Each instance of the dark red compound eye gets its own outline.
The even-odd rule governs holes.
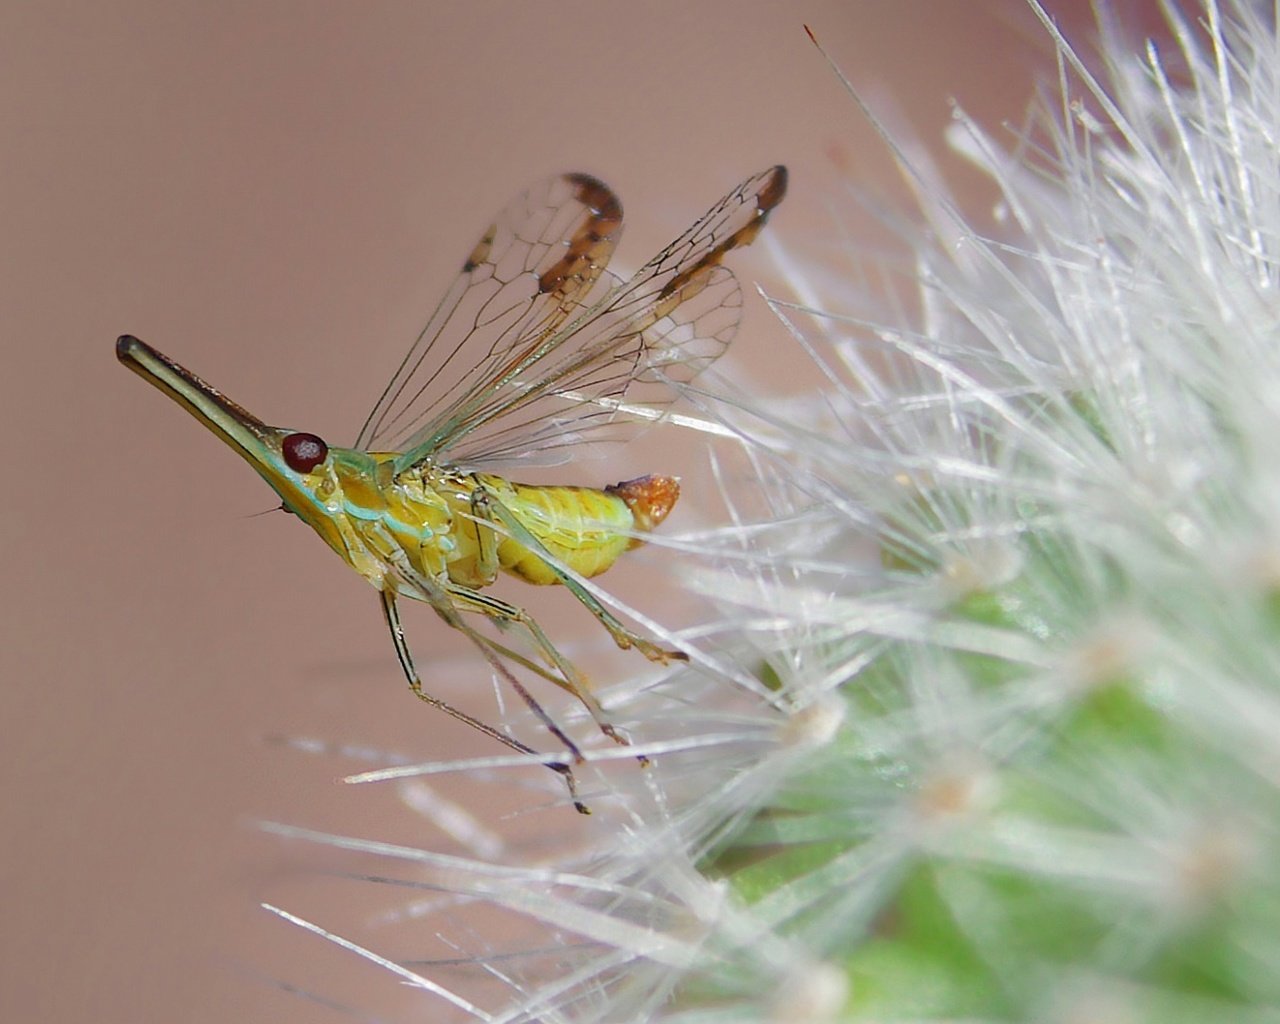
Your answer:
[[[328,453],[328,447],[322,439],[315,435],[307,433],[295,433],[285,436],[282,442],[282,451],[285,462],[295,472],[308,473],[325,460]]]

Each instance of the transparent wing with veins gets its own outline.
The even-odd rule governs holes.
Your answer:
[[[457,397],[489,389],[518,344],[554,334],[606,266],[621,231],[622,208],[612,191],[589,175],[571,174],[540,182],[519,195],[501,211],[469,255],[459,275],[412,346],[361,429],[355,446],[367,450],[403,450],[413,435],[428,432]]]
[[[621,229],[621,206],[606,186],[584,175],[567,175],[531,189],[507,208],[477,246],[459,278],[413,348],[362,430],[359,446],[395,450],[407,432],[397,469],[429,460],[471,466],[516,461],[557,461],[583,441],[614,437],[634,419],[620,403],[657,409],[674,398],[673,384],[689,380],[724,351],[737,327],[742,303],[740,287],[720,261],[729,250],[751,242],[786,191],[785,169],[776,167],[745,180],[626,282],[604,271]]]

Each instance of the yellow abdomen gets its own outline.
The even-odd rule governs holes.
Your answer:
[[[678,496],[678,483],[669,477],[645,477],[604,490],[582,487],[525,485],[486,475],[478,479],[552,555],[583,577],[592,577],[609,569],[623,552],[639,543],[635,533],[649,531],[664,518]],[[559,579],[544,560],[514,539],[502,538],[497,549],[500,568],[533,584],[554,584]]]
[[[635,525],[633,514],[622,500],[603,491],[582,487],[524,485],[486,476],[483,480],[486,487],[552,555],[581,575],[590,577],[606,571],[630,544]],[[534,584],[552,584],[558,582],[557,576],[544,560],[513,539],[501,538],[498,547],[498,559],[501,569]]]

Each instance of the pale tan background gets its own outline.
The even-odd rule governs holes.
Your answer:
[[[289,904],[302,853],[253,831],[259,817],[432,842],[378,819],[388,808],[334,782],[351,764],[308,758],[265,741],[280,734],[393,745],[412,733],[437,752],[475,750],[475,738],[413,715],[370,592],[293,520],[268,514],[272,497],[247,467],[114,361],[114,336],[128,330],[168,351],[267,419],[347,441],[479,230],[517,187],[557,169],[591,170],[623,196],[629,226],[619,259],[633,268],[745,174],[780,160],[792,166],[791,195],[770,230],[803,250],[823,222],[835,180],[834,147],[861,180],[891,180],[890,162],[800,29],[808,21],[860,87],[895,104],[923,138],[936,141],[954,94],[992,125],[1018,117],[1050,50],[1020,0],[860,0],[806,3],[107,3],[0,2],[0,309],[5,313],[0,408],[6,449],[0,535],[4,568],[0,872],[0,1021],[345,1020],[342,1015],[271,988],[257,974],[319,989],[345,968],[385,993],[394,987],[371,969],[344,964],[255,907],[260,898]],[[779,331],[754,299],[735,354],[785,373]],[[456,677],[460,643],[424,612],[406,612],[417,647]],[[1087,34],[1085,3],[1051,2],[1077,37]],[[757,250],[734,262],[745,281],[770,276],[767,257]],[[1131,25],[1148,4],[1116,5]],[[606,477],[669,466],[623,464]]]

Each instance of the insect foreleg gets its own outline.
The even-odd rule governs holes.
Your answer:
[[[578,799],[576,781],[570,765],[541,753],[425,691],[416,670],[399,617],[394,591],[389,588],[380,591],[381,603],[401,665],[413,693],[420,699],[518,752],[532,756],[564,778],[575,807],[580,813],[589,814],[591,810]],[[565,746],[576,763],[583,761],[580,750],[551,719],[490,648],[488,641],[465,624],[445,594],[435,586],[421,587],[418,581],[430,583],[414,573],[419,579],[413,580],[442,618],[474,641],[496,672],[515,690],[546,726]],[[440,595],[440,601],[430,599],[433,593]]]
[[[404,579],[415,587],[423,597],[446,623],[471,639],[481,650],[492,667],[513,689],[530,708],[552,734],[564,744],[577,763],[581,763],[583,759],[579,748],[560,728],[498,657],[487,638],[478,633],[459,615],[454,593],[414,569],[400,552],[393,560]]]
[[[533,617],[521,607],[459,585],[450,583],[445,585],[448,592],[462,608],[479,612],[501,623],[516,625],[523,628],[536,648],[559,672],[559,676],[544,670],[539,670],[523,657],[515,659],[573,695],[585,706],[602,733],[622,745],[630,745],[630,741],[621,730],[608,721],[604,710],[591,691],[589,683],[573,664],[558,651]],[[510,656],[514,653],[496,644],[495,648]]]
[[[557,578],[609,632],[618,646],[623,649],[635,648],[650,660],[664,664],[672,660],[688,661],[686,653],[666,649],[636,634],[627,628],[584,587],[557,564],[557,560],[533,534],[523,525],[507,506],[489,491],[479,488],[472,496],[472,506],[476,513],[499,525],[516,541],[543,559]]]

